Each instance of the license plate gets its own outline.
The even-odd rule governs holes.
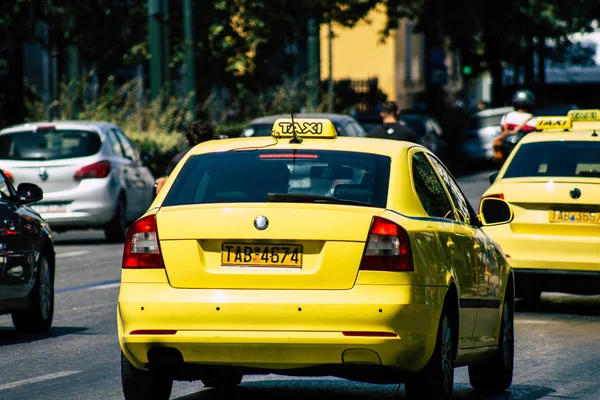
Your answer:
[[[549,222],[585,223],[592,224],[600,224],[600,212],[590,212],[572,211],[568,211],[550,210],[549,215]]]
[[[67,212],[66,211],[66,205],[64,204],[43,204],[41,205],[32,205],[33,209],[40,214],[61,213]]]
[[[222,247],[222,266],[229,266],[271,267],[285,267],[289,268],[302,267],[303,249],[301,245],[276,245],[223,243]]]

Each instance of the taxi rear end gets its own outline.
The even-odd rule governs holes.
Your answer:
[[[126,242],[118,310],[119,335],[122,349],[135,368],[146,369],[168,364],[171,375],[207,379],[218,372],[237,373],[277,372],[294,375],[334,375],[375,382],[398,381],[403,374],[420,371],[432,355],[445,288],[413,286],[414,266],[409,232],[397,222],[399,215],[385,210],[403,165],[372,138],[356,147],[356,139],[306,140],[299,146],[260,138],[197,147],[181,164],[157,199],[153,208],[130,228]],[[395,143],[394,147],[400,155],[404,145]]]
[[[514,211],[514,219],[509,225],[485,228],[502,247],[515,271],[517,286],[521,296],[538,296],[540,291],[565,291],[573,293],[589,294],[600,293],[600,138],[594,130],[573,130],[569,131],[547,131],[530,135],[523,140],[500,173],[495,184],[485,193],[483,197],[501,197],[511,204]]]

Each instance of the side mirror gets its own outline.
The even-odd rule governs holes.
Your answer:
[[[20,183],[17,189],[17,200],[19,204],[29,204],[37,202],[43,199],[43,193],[42,189],[38,186],[34,184],[28,183]]]
[[[145,152],[141,152],[140,157],[142,164],[146,166],[147,165],[153,162],[155,158],[153,153],[143,151]]]
[[[497,177],[499,173],[499,171],[495,171],[488,175],[490,176],[488,177],[490,185],[493,184]]]
[[[483,226],[494,226],[509,223],[513,220],[514,216],[513,210],[507,202],[501,199],[495,198],[485,198],[481,200],[480,207],[480,213],[479,218]]]

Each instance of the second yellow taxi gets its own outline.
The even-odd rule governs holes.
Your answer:
[[[486,228],[486,232],[500,244],[515,271],[517,295],[529,301],[537,301],[542,291],[555,291],[579,294],[600,294],[600,110],[574,110],[564,117],[539,117],[537,123],[541,132],[530,133],[521,140],[500,171],[489,176],[492,184],[484,194],[483,198],[500,198],[506,200],[514,211],[514,220],[509,224]]]
[[[245,375],[273,373],[296,376],[333,376],[373,383],[404,383],[408,399],[447,399],[452,397],[455,367],[468,365],[471,385],[482,391],[501,391],[512,385],[514,350],[514,279],[502,249],[482,231],[481,227],[508,224],[513,218],[509,205],[499,198],[481,201],[482,214],[477,216],[446,167],[426,148],[412,143],[369,138],[339,138],[331,121],[281,119],[274,123],[272,136],[207,142],[194,147],[178,165],[146,214],[129,228],[124,250],[117,320],[122,359],[122,384],[126,399],[169,399],[174,380],[201,380],[205,386],[223,389],[236,387]]]

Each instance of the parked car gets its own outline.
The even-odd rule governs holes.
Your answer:
[[[31,208],[31,204],[43,199],[43,192],[37,185],[29,183],[21,183],[16,190],[7,175],[0,169],[0,314],[11,314],[13,323],[17,330],[23,332],[45,332],[51,330],[54,308],[54,285],[55,257],[53,241],[49,227],[42,217]]]
[[[117,126],[107,122],[78,121],[23,124],[0,130],[0,168],[8,171],[15,185],[25,182],[36,182],[45,193],[43,201],[32,206],[50,225],[53,231],[58,232],[75,229],[99,228],[104,230],[107,239],[111,241],[123,241],[128,223],[135,220],[147,210],[153,198],[154,177],[143,163],[151,160],[147,154],[141,156],[127,137]]]
[[[318,118],[332,120],[339,136],[366,137],[366,133],[357,121],[352,116],[338,114],[316,113],[303,113],[294,115],[295,118]],[[275,121],[280,118],[290,118],[289,114],[283,115],[274,115],[258,118],[251,121],[244,129],[239,137],[248,137],[271,136],[271,130]]]
[[[433,152],[446,163],[449,161],[449,147],[446,141],[442,138],[443,132],[441,126],[435,117],[427,114],[407,113],[403,113],[399,116],[399,120],[403,122],[411,128],[417,137],[418,142]],[[356,117],[358,121],[367,133],[377,126],[383,124],[382,118],[377,115],[364,115]]]
[[[511,106],[484,110],[472,114],[467,122],[467,126],[462,135],[462,149],[464,164],[469,165],[492,162],[494,157],[493,143],[495,139],[501,132],[501,121],[503,116],[514,110]]]

